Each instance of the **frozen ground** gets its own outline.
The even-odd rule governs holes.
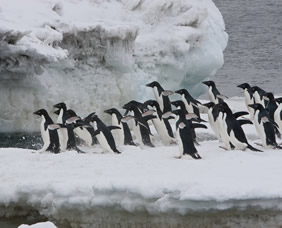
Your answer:
[[[101,217],[105,216],[104,210],[109,210],[113,213],[127,213],[131,214],[146,213],[150,216],[168,214],[184,215],[191,213],[198,213],[215,211],[222,212],[233,210],[243,211],[253,208],[259,211],[271,210],[282,211],[282,184],[279,177],[282,172],[282,150],[263,149],[263,153],[248,151],[226,151],[219,148],[221,143],[215,139],[210,130],[201,129],[198,133],[200,144],[197,148],[203,159],[198,161],[188,157],[180,159],[175,158],[178,154],[178,145],[162,146],[157,137],[154,141],[156,148],[125,146],[118,146],[123,154],[102,153],[102,149],[98,146],[91,148],[83,148],[88,154],[78,154],[72,151],[58,154],[45,153],[41,154],[35,151],[15,148],[0,149],[0,180],[1,184],[0,189],[0,207],[2,216],[17,215],[16,206],[24,208],[26,214],[36,211],[52,221],[60,222],[67,221],[71,224],[78,224],[82,222],[90,224],[97,220],[93,213]],[[252,145],[259,140],[256,135],[254,125],[243,126]],[[243,98],[233,98],[228,101],[233,110],[243,110]]]

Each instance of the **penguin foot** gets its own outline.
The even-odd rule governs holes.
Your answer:
[[[222,149],[223,149],[227,151],[229,150],[225,147],[221,146],[218,147]]]
[[[176,156],[173,158],[180,159],[183,157],[181,156]]]

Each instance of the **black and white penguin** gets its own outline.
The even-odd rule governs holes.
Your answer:
[[[216,87],[215,82],[213,81],[203,81],[202,83],[208,86],[208,92],[210,101],[215,103],[216,104],[223,102],[223,98],[222,100],[223,95],[221,94],[220,93]]]
[[[120,127],[120,129],[117,129],[118,134],[120,142],[123,145],[131,145],[136,146],[136,145],[133,140],[130,130],[127,123],[122,121],[123,116],[122,115],[117,109],[113,108],[106,110],[103,111],[106,113],[111,115],[112,119],[112,125],[115,126]]]
[[[44,145],[43,146],[41,150],[40,149],[41,152],[48,151],[55,153],[59,153],[60,151],[60,145],[58,133],[56,130],[51,130],[47,127],[50,125],[55,123],[53,121],[45,109],[41,109],[37,111],[33,113],[33,114],[41,116],[42,120],[40,126],[41,135],[43,140]]]
[[[219,140],[221,140],[220,131],[218,122],[216,122],[217,119],[219,114],[218,107],[217,109],[214,102],[210,102],[202,105],[208,108],[208,113],[207,111],[208,116],[208,120],[210,125],[216,136]]]
[[[168,119],[167,118],[163,118],[163,113],[160,108],[158,102],[154,100],[148,100],[143,104],[146,106],[151,106],[156,112],[155,114],[156,118],[152,119],[152,121],[157,131],[160,136],[163,143],[166,144],[170,144],[175,142],[175,140],[171,126]]]
[[[170,101],[168,96],[164,96],[163,93],[165,91],[162,87],[157,81],[154,81],[150,83],[145,86],[153,88],[154,93],[156,100],[159,104],[160,108],[163,113],[165,113],[169,111],[171,111],[171,106]]]
[[[274,122],[274,114],[276,110],[278,107],[277,103],[274,97],[273,93],[269,92],[265,94],[264,99],[267,102],[266,107],[267,110],[272,121],[273,120]]]
[[[132,118],[134,119],[133,130],[135,135],[138,142],[141,146],[148,145],[146,146],[154,147],[154,146],[151,141],[150,137],[151,133],[150,128],[147,122],[147,121],[151,119],[156,118],[156,116],[150,115],[144,115],[140,110],[138,102],[137,102],[133,100],[124,105],[122,108],[133,112],[134,116]],[[143,107],[145,106],[142,103]]]
[[[181,95],[182,97],[182,101],[184,102],[186,109],[188,112],[189,113],[195,113],[200,119],[200,113],[198,105],[202,103],[195,99],[194,99],[186,89],[181,89],[174,92],[177,93]]]
[[[239,121],[236,118],[229,107],[225,102],[219,104],[219,112],[223,112],[223,117],[222,122],[223,120],[221,131],[226,131],[226,134],[223,132],[219,133],[222,135],[226,135],[227,134],[229,137],[229,143],[231,143],[234,147],[234,149],[243,150],[247,149],[247,148],[253,151],[261,152],[263,152],[251,146],[248,142],[244,132]]]
[[[254,118],[253,121],[255,125],[256,129],[257,132],[262,141],[262,145],[265,147],[272,146],[270,147],[282,149],[281,148],[278,144],[277,145],[275,134],[275,129],[276,125],[271,119],[268,112],[263,106],[263,105],[259,103],[254,103],[256,104],[248,105],[255,110]]]
[[[180,154],[178,158],[180,158],[184,155],[190,155],[192,158],[197,159],[201,159],[201,157],[198,152],[194,144],[193,136],[193,132],[192,129],[199,128],[207,128],[205,125],[197,123],[192,123],[186,120],[187,116],[181,109],[176,109],[171,112],[177,116],[178,116],[176,124],[176,135],[179,146],[179,150]]]
[[[90,123],[92,123],[95,131],[95,132],[99,131],[98,132],[96,136],[99,143],[105,151],[112,152],[118,154],[122,153],[116,148],[116,144],[113,136],[111,132],[111,130],[115,129],[119,129],[119,127],[115,126],[113,126],[107,127],[100,119],[95,113],[91,114],[87,117],[87,118]]]
[[[248,105],[254,104],[255,100],[254,102],[253,93],[251,87],[248,83],[244,83],[239,85],[236,87],[243,89],[244,91],[245,104],[248,110],[250,115],[250,119],[252,120],[254,115],[254,109],[253,109]]]
[[[282,97],[278,97],[280,98],[276,98],[275,101],[276,102],[278,106],[274,113],[274,120],[277,125],[278,131],[279,129],[280,134],[282,134]]]
[[[261,88],[257,86],[253,86],[251,89],[253,94],[254,102],[255,103],[260,103],[265,109],[267,102],[264,98],[265,94],[266,96],[266,91]]]
[[[54,113],[58,115],[57,120],[56,124],[57,123],[61,124],[65,124],[66,119],[66,115],[67,107],[65,103],[63,102],[59,102],[61,103],[58,103],[53,106],[54,108],[58,108],[58,110],[54,112]]]

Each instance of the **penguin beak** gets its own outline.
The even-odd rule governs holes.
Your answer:
[[[55,113],[53,114],[59,115],[60,111],[59,110],[57,110],[53,112]]]
[[[112,114],[111,109],[107,109],[109,110],[104,110],[104,113],[107,113],[111,115]]]
[[[36,115],[40,115],[38,116],[42,115],[40,114],[40,110],[37,111],[32,114]]]
[[[147,87],[153,87],[153,82],[146,84]]]
[[[181,90],[177,90],[177,91],[174,92],[180,94],[181,94],[180,91]]]
[[[243,86],[243,84],[241,84],[236,86],[239,88],[244,89]]]
[[[208,86],[208,81],[203,81],[202,83]]]

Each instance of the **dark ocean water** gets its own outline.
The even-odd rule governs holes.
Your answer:
[[[257,85],[263,88],[267,91],[277,94],[282,94],[282,0],[213,0],[221,12],[223,16],[229,38],[228,46],[224,52],[225,60],[223,68],[218,71],[214,79],[221,93],[230,96],[242,96],[242,90],[235,87],[242,82],[248,82],[252,85]]]

